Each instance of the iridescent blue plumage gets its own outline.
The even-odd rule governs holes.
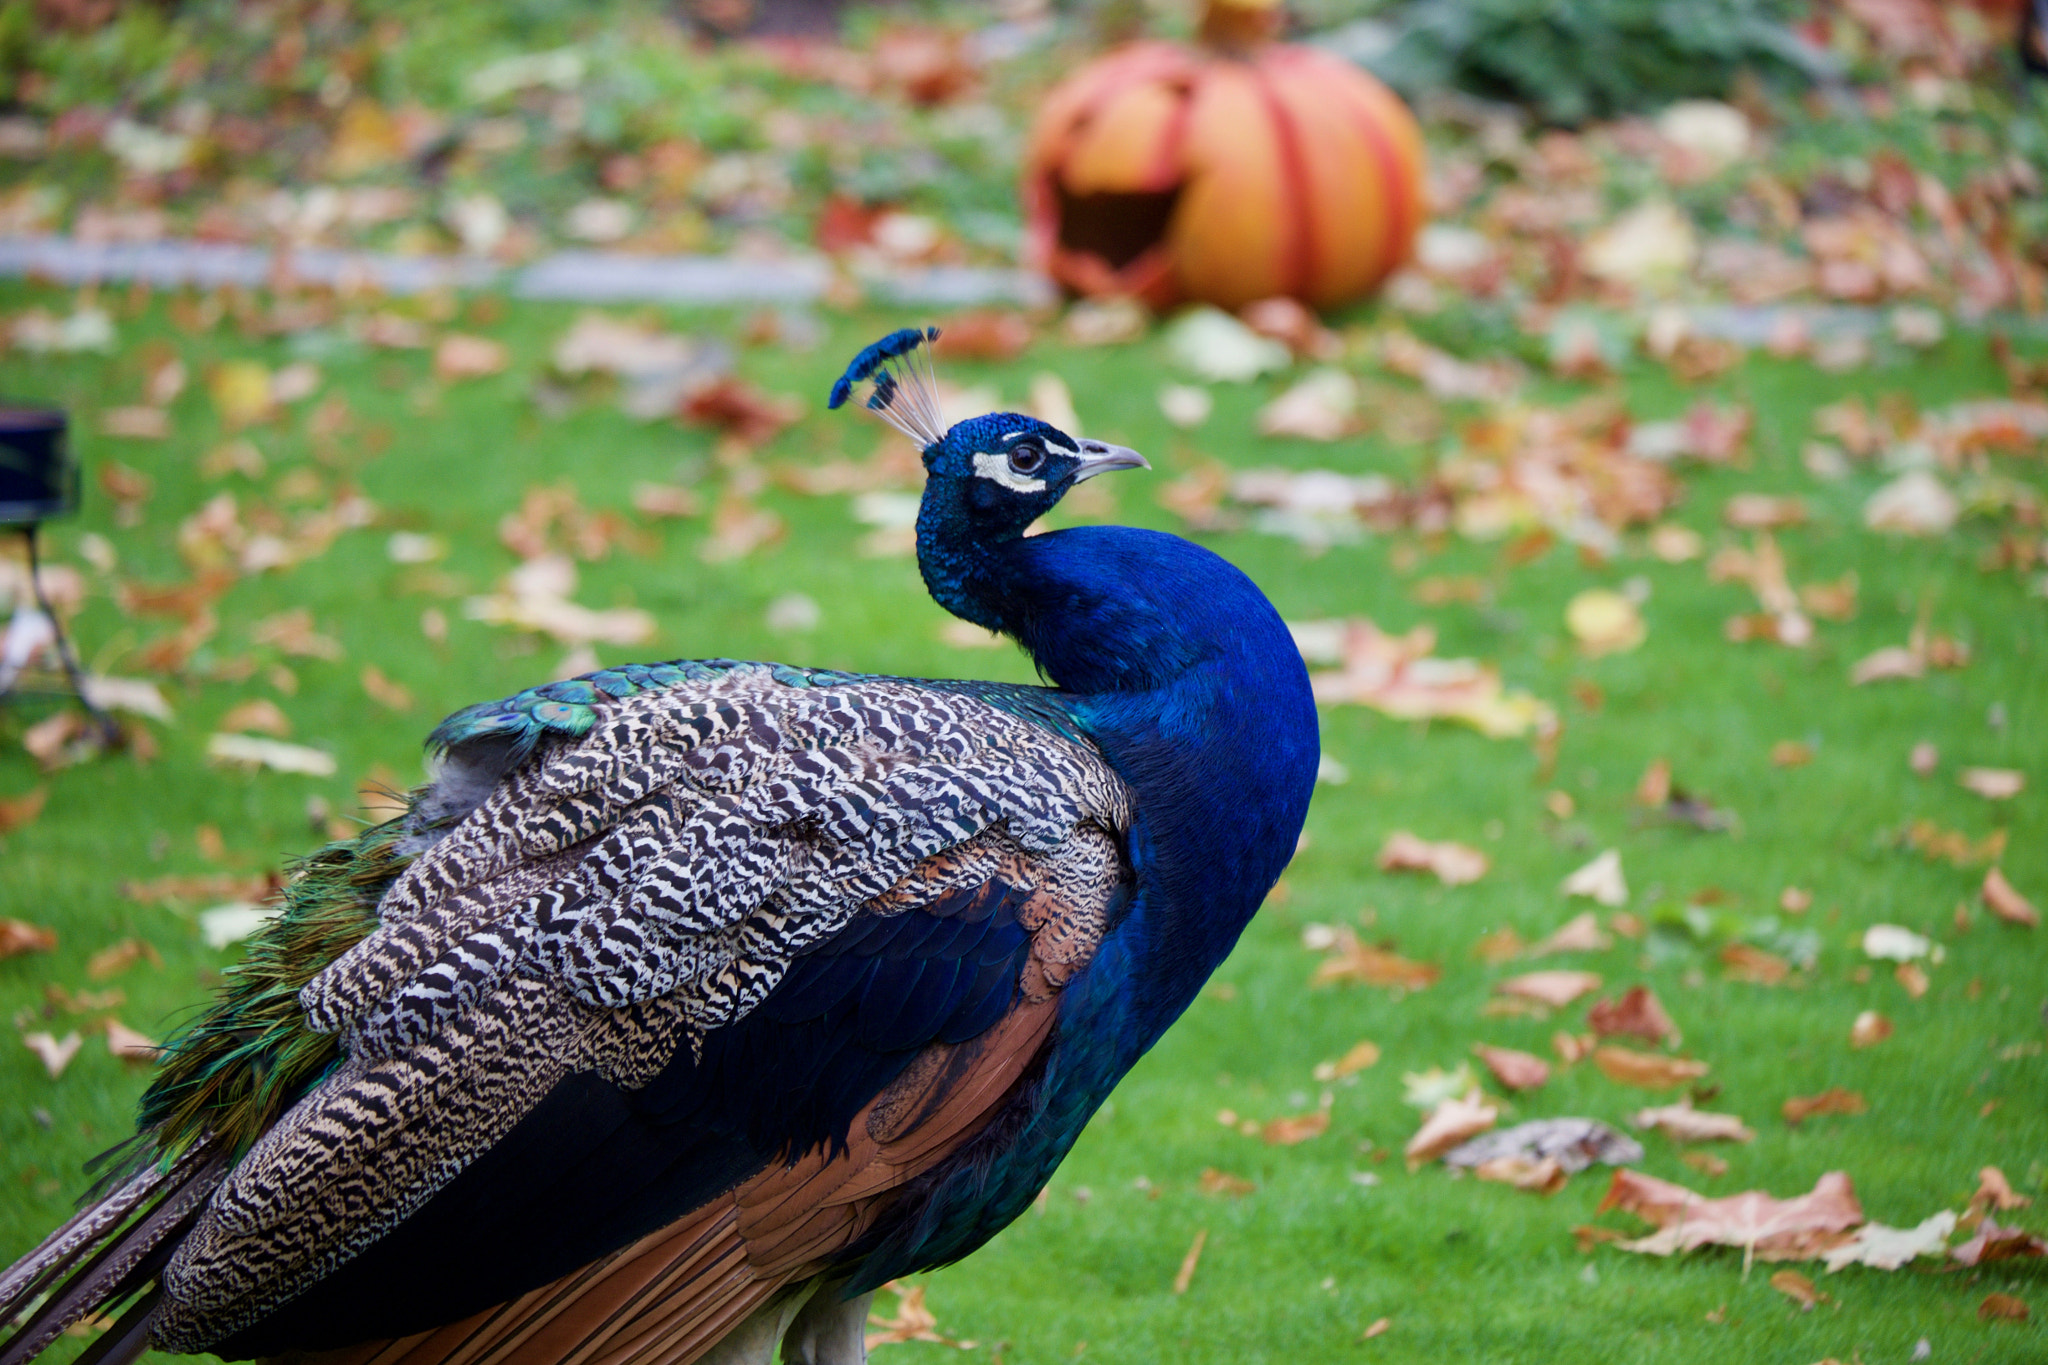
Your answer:
[[[874,378],[879,370],[885,373],[887,363],[908,356],[920,347],[938,339],[939,328],[900,328],[860,351],[832,387],[828,403],[828,408],[837,409],[844,404],[857,384]]]

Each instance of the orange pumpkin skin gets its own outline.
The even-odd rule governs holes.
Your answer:
[[[1281,294],[1321,308],[1362,297],[1406,259],[1423,217],[1424,156],[1420,131],[1404,104],[1377,80],[1336,57],[1307,47],[1273,44],[1236,52],[1141,41],[1091,64],[1052,90],[1040,109],[1027,152],[1023,190],[1029,260],[1058,283],[1081,294],[1134,296],[1156,309],[1196,300],[1231,308]],[[1147,215],[1165,220],[1155,240],[1145,241]]]

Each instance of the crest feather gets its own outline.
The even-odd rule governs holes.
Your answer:
[[[836,410],[852,396],[857,386],[866,383],[872,387],[863,405],[917,443],[921,450],[943,440],[947,431],[941,416],[930,344],[941,335],[937,327],[899,329],[859,352],[832,388],[828,406]]]

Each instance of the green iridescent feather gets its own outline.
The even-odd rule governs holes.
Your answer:
[[[330,1071],[340,1056],[339,1038],[307,1029],[297,999],[305,983],[376,927],[378,900],[411,859],[396,848],[405,823],[402,817],[321,849],[298,864],[281,893],[284,908],[249,942],[242,962],[226,970],[220,992],[202,1014],[163,1046],[158,1073],[140,1102],[138,1160],[168,1160],[210,1132],[232,1159],[240,1156],[300,1097]]]

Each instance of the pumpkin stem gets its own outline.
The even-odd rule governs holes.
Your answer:
[[[1199,38],[1205,44],[1227,51],[1239,51],[1257,47],[1270,39],[1278,32],[1283,16],[1282,0],[1207,0],[1199,29]]]

